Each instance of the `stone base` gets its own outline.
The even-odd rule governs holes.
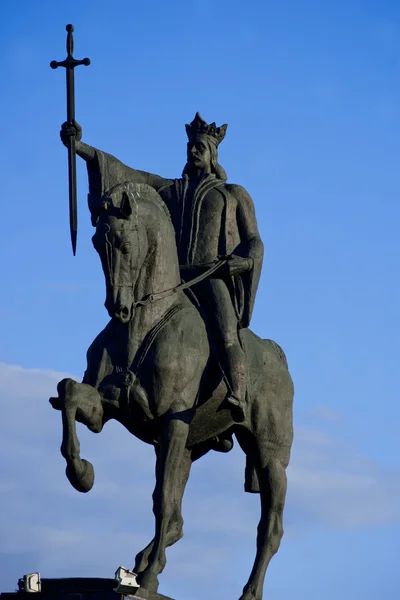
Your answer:
[[[41,579],[41,592],[26,592],[20,591],[0,594],[0,600],[174,600],[159,593],[154,593],[149,591],[144,588],[138,588],[131,594],[125,594],[117,593],[113,590],[118,583],[113,579],[89,578],[65,578],[61,579]]]
[[[173,599],[164,595],[157,593],[151,592],[143,588],[138,588],[134,594],[130,595],[124,595],[125,600],[173,600]]]

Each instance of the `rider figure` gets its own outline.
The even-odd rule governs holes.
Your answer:
[[[208,125],[197,113],[191,124],[186,126],[188,138],[187,161],[180,179],[166,179],[153,174],[133,169],[125,165],[112,156],[81,142],[81,128],[76,124],[64,124],[61,131],[61,138],[66,145],[69,136],[76,134],[76,152],[87,162],[90,194],[99,199],[105,192],[116,184],[128,181],[148,184],[158,192],[168,207],[175,230],[182,277],[188,281],[221,256],[228,258],[226,269],[223,273],[218,272],[195,286],[194,292],[202,307],[217,347],[217,353],[229,392],[227,398],[235,420],[241,421],[245,418],[246,384],[245,357],[240,338],[240,329],[249,326],[261,270],[263,255],[263,245],[258,232],[253,203],[247,192],[240,186],[228,183],[225,171],[218,163],[217,150],[226,133],[227,125],[216,128],[215,123]]]

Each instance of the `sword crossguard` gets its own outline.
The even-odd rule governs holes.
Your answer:
[[[91,62],[89,58],[85,58],[81,60],[77,60],[71,57],[66,57],[68,58],[63,61],[59,62],[55,61],[56,60],[51,61],[50,66],[52,69],[56,69],[59,67],[72,68],[72,69],[80,65],[88,66],[92,63]]]
[[[67,56],[65,60],[59,62],[54,60],[50,62],[50,66],[52,69],[56,69],[59,67],[64,67],[69,69],[73,69],[77,66],[81,65],[88,66],[90,65],[90,58],[85,58],[81,60],[76,60],[73,56],[74,47],[74,43],[73,34],[74,28],[72,24],[68,24],[66,27],[67,35],[66,50],[67,48]]]

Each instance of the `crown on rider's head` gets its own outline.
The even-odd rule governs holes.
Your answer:
[[[209,125],[202,118],[198,112],[197,112],[193,120],[190,124],[186,124],[185,126],[189,141],[192,142],[196,140],[200,136],[207,136],[209,140],[213,142],[217,146],[221,143],[225,136],[227,128],[227,124],[217,127],[215,122]]]

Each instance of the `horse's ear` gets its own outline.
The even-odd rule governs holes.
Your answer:
[[[132,213],[132,205],[128,194],[124,191],[122,195],[122,197],[120,207],[120,211],[122,218],[128,219]]]

